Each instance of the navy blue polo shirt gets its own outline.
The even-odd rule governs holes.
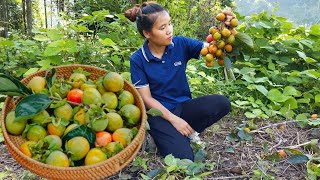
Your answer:
[[[135,87],[138,88],[149,86],[152,97],[159,101],[164,106],[169,110],[173,109],[180,103],[188,100],[192,98],[185,71],[186,71],[187,63],[191,58],[200,58],[200,52],[203,46],[203,42],[182,36],[174,36],[172,42],[173,43],[166,47],[165,51],[161,59],[158,58],[152,55],[147,45],[148,41],[145,41],[142,47],[131,55],[130,62],[131,80]]]

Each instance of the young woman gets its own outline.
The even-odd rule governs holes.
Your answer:
[[[125,16],[133,22],[136,21],[138,31],[145,39],[143,46],[133,54],[130,59],[130,67],[132,83],[141,95],[147,109],[151,108],[155,108],[161,111],[163,115],[160,117],[148,117],[148,121],[150,126],[150,134],[153,138],[161,155],[165,156],[169,154],[182,159],[186,158],[192,160],[194,159],[189,137],[195,131],[200,133],[217,121],[230,112],[231,107],[228,99],[221,95],[210,95],[192,99],[190,90],[187,79],[186,72],[187,62],[192,58],[200,58],[200,52],[204,45],[204,42],[181,36],[174,36],[170,16],[167,10],[155,2],[143,3],[141,7],[136,6],[126,11]]]

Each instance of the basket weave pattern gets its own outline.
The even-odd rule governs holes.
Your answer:
[[[7,133],[5,126],[5,119],[7,114],[15,108],[15,103],[13,97],[8,96],[5,100],[1,116],[1,123],[6,146],[15,160],[27,169],[36,174],[45,178],[52,179],[99,179],[113,175],[130,163],[137,154],[141,147],[145,134],[146,119],[147,119],[146,113],[142,98],[139,95],[137,91],[129,82],[125,81],[124,89],[131,92],[134,97],[135,103],[141,111],[141,124],[137,134],[130,144],[123,150],[114,156],[100,163],[87,166],[69,167],[68,168],[51,166],[37,161],[24,155],[19,149],[20,145],[26,141],[20,136],[14,136]],[[86,65],[65,65],[65,66],[56,66],[56,74],[57,78],[68,77],[72,74],[73,70],[77,69],[80,67],[84,70],[91,73],[90,79],[95,80],[104,75],[107,71],[107,70],[92,66]],[[22,80],[25,85],[35,76],[45,76],[45,69],[32,74]]]

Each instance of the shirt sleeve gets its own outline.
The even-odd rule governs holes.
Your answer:
[[[142,63],[138,63],[142,61],[141,60],[138,56],[133,55],[130,59],[130,68],[131,78],[132,84],[133,84],[135,88],[140,88],[144,87],[149,86],[148,80],[147,80],[145,72],[143,69]]]
[[[200,52],[201,50],[204,46],[204,42],[197,40],[186,37],[184,37],[184,41],[187,48],[186,48],[188,56],[189,59],[193,58],[198,59],[200,58]]]

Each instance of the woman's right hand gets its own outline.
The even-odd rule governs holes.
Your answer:
[[[170,121],[173,126],[177,129],[177,131],[181,133],[182,135],[187,136],[191,135],[194,131],[192,128],[186,121],[179,117],[174,115],[173,119],[170,120],[172,121]]]

